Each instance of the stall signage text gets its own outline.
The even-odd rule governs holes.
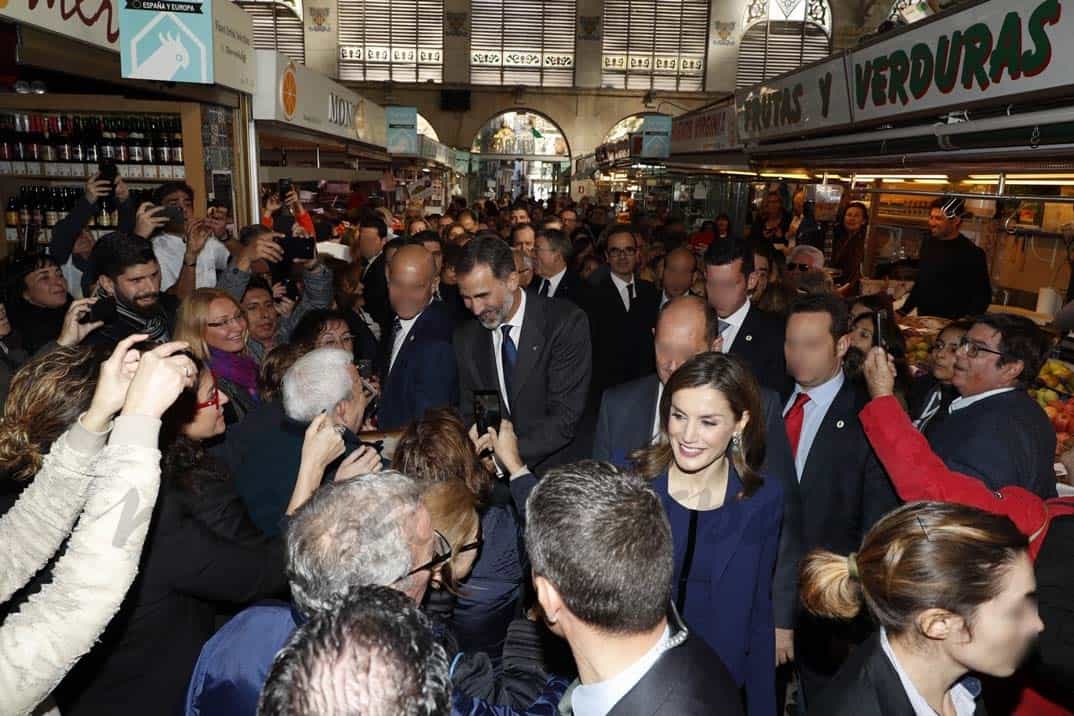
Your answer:
[[[1064,20],[1061,0],[1016,0],[978,5],[894,38],[852,53],[850,62],[855,119],[866,120],[939,107],[960,107],[968,102],[1071,85],[1070,68],[1074,60],[1071,32],[1061,24]]]
[[[764,139],[810,131],[820,128],[850,123],[851,116],[846,89],[846,78],[842,56],[780,79],[736,92],[739,136],[743,139]]]
[[[0,0],[0,16],[43,29],[113,51],[118,51],[119,27],[118,7],[122,0]]]
[[[734,107],[730,105],[725,105],[674,118],[672,122],[671,147],[671,154],[694,152],[715,151],[729,149],[735,145],[734,134]]]

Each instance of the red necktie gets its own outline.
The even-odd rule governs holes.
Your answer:
[[[810,400],[810,396],[806,393],[798,393],[796,397],[795,401],[785,417],[785,425],[791,449],[791,455],[797,457],[797,451],[804,419],[804,406]]]

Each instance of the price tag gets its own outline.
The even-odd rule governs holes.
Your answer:
[[[185,179],[185,166],[181,165],[173,165],[173,179]]]

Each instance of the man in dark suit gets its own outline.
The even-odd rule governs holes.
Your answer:
[[[457,286],[444,284],[439,281],[443,267],[443,260],[444,240],[434,231],[423,231],[411,238],[407,243],[416,243],[421,245],[432,254],[435,262],[437,283],[435,291],[436,300],[442,302],[452,320],[456,322],[463,320],[466,316],[465,310],[458,292]]]
[[[407,245],[396,252],[389,266],[388,279],[390,303],[394,312],[392,332],[382,344],[381,375],[382,394],[377,413],[379,428],[390,431],[403,428],[411,421],[422,417],[427,409],[453,405],[458,401],[458,377],[451,340],[455,324],[443,302],[432,300],[437,281],[434,257],[420,245]]]
[[[459,374],[460,406],[465,418],[472,419],[474,391],[494,391],[499,394],[504,415],[509,416],[518,436],[521,456],[535,474],[568,460],[584,409],[592,370],[589,330],[585,313],[569,302],[556,299],[529,300],[519,285],[511,248],[499,238],[481,237],[468,242],[457,266],[458,286],[466,306],[478,320],[465,322],[456,329],[454,345]]]
[[[360,256],[365,266],[362,275],[363,293],[366,309],[378,324],[383,327],[388,327],[390,322],[390,308],[388,297],[385,257],[382,252],[387,241],[387,225],[377,216],[373,215],[363,218],[359,229],[358,244]]]
[[[640,476],[622,472],[607,463],[585,461],[551,471],[536,485],[527,502],[526,543],[538,600],[550,630],[567,641],[578,667],[579,678],[569,687],[559,706],[559,714],[607,714],[614,716],[698,716],[743,714],[740,696],[731,675],[716,653],[684,626],[670,602],[674,563],[671,530],[660,499]],[[615,565],[608,564],[609,555],[615,555]]]
[[[959,393],[942,421],[933,421],[924,432],[931,446],[950,469],[979,478],[993,490],[1012,485],[1021,486],[1045,499],[1057,496],[1054,469],[1056,435],[1046,415],[1025,391],[1038,374],[1049,346],[1044,333],[1028,318],[1007,314],[986,314],[976,318],[957,353],[952,383]]]
[[[574,270],[568,267],[567,263],[572,254],[573,246],[568,237],[561,231],[553,229],[543,229],[537,232],[535,243],[535,258],[537,278],[530,286],[531,293],[535,295],[569,300],[576,305],[583,306],[585,282]]]
[[[783,351],[784,335],[784,321],[779,317],[765,312],[752,305],[748,296],[757,283],[757,277],[754,273],[754,254],[750,243],[732,237],[711,244],[705,255],[706,290],[709,302],[717,312],[724,344],[723,351],[743,358],[751,368],[760,383],[782,395],[787,393],[790,388]]]
[[[828,294],[801,297],[792,305],[787,325],[785,354],[795,386],[784,408],[784,419],[799,480],[803,513],[803,551],[821,548],[844,555],[857,550],[865,533],[882,516],[900,503],[862,428],[857,415],[869,399],[863,387],[843,377],[842,362],[850,344],[847,308],[841,298]],[[808,704],[840,666],[854,644],[868,634],[868,626],[858,622],[848,625],[801,614],[796,633],[796,656]]]
[[[591,394],[595,406],[606,389],[652,373],[654,369],[652,330],[655,326],[659,304],[658,292],[652,283],[637,278],[635,274],[639,257],[638,243],[632,226],[625,224],[614,224],[606,230],[602,239],[610,271],[591,291],[586,302],[592,336],[594,373]]]
[[[608,390],[603,397],[598,418],[593,458],[626,465],[630,451],[647,446],[659,434],[658,407],[665,383],[679,366],[702,352],[719,349],[718,321],[714,310],[698,297],[686,296],[674,300],[662,310],[655,331],[656,373]],[[784,492],[784,511],[773,591],[776,630],[777,656],[782,664],[793,657],[793,631],[798,602],[797,597],[798,564],[803,554],[801,543],[801,503],[797,478],[782,417],[782,407],[779,395],[762,386],[761,393],[766,429],[766,458],[761,473],[779,481]]]

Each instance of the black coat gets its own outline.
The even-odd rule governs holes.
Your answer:
[[[21,337],[23,346],[28,354],[32,356],[43,346],[59,337],[67,310],[73,299],[68,295],[66,303],[62,307],[46,308],[34,305],[19,296],[7,302],[6,307],[9,320],[13,328]]]
[[[773,391],[762,387],[762,403],[766,428],[766,459],[761,472],[778,480],[783,489],[784,509],[773,589],[773,605],[776,627],[792,629],[797,609],[798,564],[802,556],[802,508],[797,477],[783,420],[780,399]],[[600,408],[592,458],[625,466],[632,450],[646,446],[650,441],[657,408],[658,376],[654,374],[611,389],[604,394]]]
[[[587,295],[587,286],[585,280],[573,269],[567,268],[564,275],[556,289],[556,293],[552,297],[568,300],[577,305],[584,308]],[[533,281],[527,289],[532,296],[538,296],[543,277],[535,276]]]
[[[366,309],[378,324],[390,329],[391,310],[388,292],[386,269],[386,262],[383,252],[370,263],[362,275],[363,293]]]
[[[768,313],[751,304],[745,319],[738,331],[732,344],[727,352],[743,359],[753,371],[759,383],[783,396],[788,394],[793,388],[793,382],[787,373],[784,350],[785,330],[785,321],[782,317]]]
[[[829,685],[822,691],[816,702],[808,705],[809,712],[829,716],[914,716],[914,711],[896,670],[883,651],[878,631],[857,648]],[[975,716],[985,716],[985,710],[981,699],[978,695]]]
[[[608,716],[742,716],[744,712],[738,687],[719,657],[700,637],[687,633],[684,640],[663,652],[650,669],[611,709]],[[669,621],[674,641],[683,637],[683,628],[674,615]]]
[[[620,292],[610,275],[599,282],[589,293],[586,304],[592,338],[594,371],[590,391],[596,403],[606,389],[651,374],[655,369],[653,330],[658,316],[659,293],[652,283],[638,279],[634,280],[636,295],[630,302],[630,311],[625,308]]]
[[[381,343],[381,395],[377,412],[379,429],[390,431],[403,428],[413,420],[421,418],[427,409],[455,405],[458,400],[458,375],[451,341],[455,324],[446,305],[440,301],[433,301],[423,311],[411,328],[389,372],[393,336]]]
[[[564,299],[527,299],[510,399],[509,414],[518,437],[521,456],[535,474],[568,460],[584,410],[592,368],[589,329],[585,313]],[[483,390],[500,391],[492,333],[477,321],[466,321],[457,328],[453,340],[459,374],[460,408],[468,426],[473,420],[473,392]]]
[[[946,415],[943,420],[929,425],[925,432],[931,447],[951,470],[976,477],[995,490],[1012,485],[1020,486],[1046,499],[1057,495],[1053,464],[1057,437],[1045,413],[1024,390],[1016,389],[986,398]]]
[[[201,648],[212,635],[218,604],[244,604],[286,591],[282,543],[266,540],[250,523],[229,480],[203,481],[199,495],[172,484],[162,485],[143,552],[137,579],[99,642],[70,672],[55,694],[63,714],[144,713],[170,713],[179,708]]]

